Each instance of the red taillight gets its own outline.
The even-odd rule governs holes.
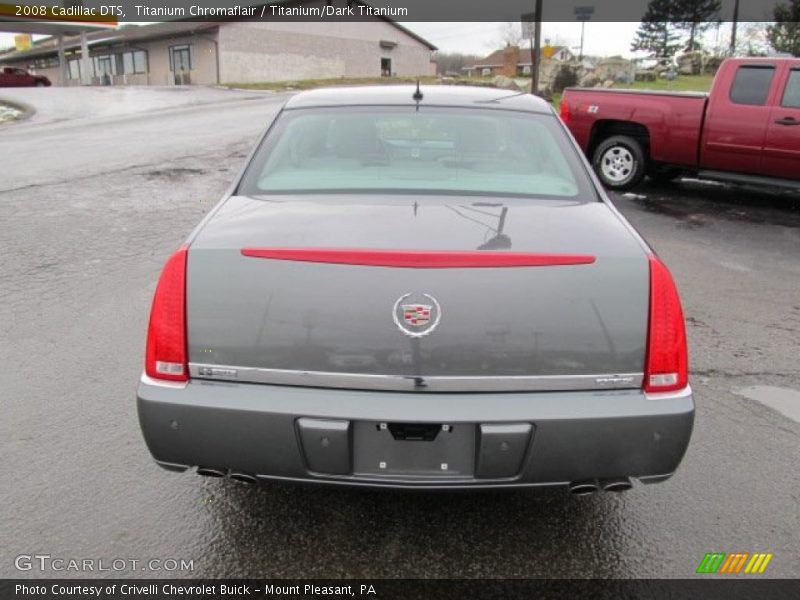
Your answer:
[[[688,385],[688,354],[684,318],[678,293],[673,280],[666,266],[656,256],[650,256],[650,301],[648,343],[644,384],[644,392],[665,392],[683,389]]]
[[[570,119],[570,108],[569,104],[566,99],[562,99],[560,105],[560,116],[563,122],[568,123]]]
[[[183,246],[170,257],[164,267],[155,292],[150,317],[147,340],[145,370],[147,375],[152,378],[176,381],[188,381],[186,338],[185,295],[186,265],[188,250],[188,246]]]

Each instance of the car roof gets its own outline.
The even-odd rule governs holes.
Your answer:
[[[513,110],[540,113],[553,113],[550,105],[543,99],[524,92],[494,88],[458,85],[419,86],[423,97],[419,102],[420,106],[439,106]],[[384,85],[382,86],[334,87],[305,91],[290,98],[285,105],[285,109],[340,106],[413,106],[417,103],[413,97],[416,85]]]

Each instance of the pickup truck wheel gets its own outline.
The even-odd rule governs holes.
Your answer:
[[[646,166],[645,155],[639,142],[629,136],[611,136],[600,143],[593,154],[593,167],[598,176],[607,188],[620,191],[630,189],[639,183],[645,175]]]

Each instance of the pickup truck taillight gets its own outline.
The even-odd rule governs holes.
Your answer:
[[[648,341],[644,385],[644,391],[649,393],[674,391],[685,388],[688,383],[688,354],[684,318],[678,293],[671,275],[665,265],[656,257],[651,255],[649,259],[650,267],[650,299]]]
[[[563,98],[560,104],[560,116],[562,120],[565,124],[569,122],[570,118],[570,107],[568,102]]]
[[[186,338],[185,293],[186,267],[188,247],[183,246],[169,258],[164,267],[156,289],[151,310],[148,332],[146,350],[145,372],[151,378],[175,381],[188,381]]]

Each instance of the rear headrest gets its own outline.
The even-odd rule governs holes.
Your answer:
[[[298,129],[292,137],[294,143],[293,147],[294,155],[297,161],[303,161],[313,157],[319,156],[325,153],[326,140],[327,136],[327,126],[328,121],[318,118],[312,118],[307,121],[298,123]]]
[[[328,134],[328,146],[335,155],[342,158],[351,158],[366,159],[380,153],[381,145],[374,120],[357,117],[338,118],[331,124]]]
[[[467,121],[468,125],[461,128],[458,135],[457,142],[457,150],[465,154],[482,154],[494,152],[498,149],[499,145],[498,134],[496,126],[493,121],[486,119],[478,118]]]

